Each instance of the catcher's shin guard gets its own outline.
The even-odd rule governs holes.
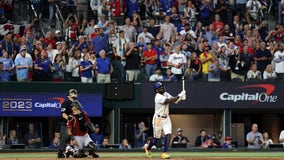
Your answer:
[[[88,146],[89,150],[96,150],[96,148],[97,148],[95,143],[91,141],[91,142],[88,143]]]

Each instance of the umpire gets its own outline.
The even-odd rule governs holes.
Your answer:
[[[63,102],[61,106],[61,116],[59,124],[60,124],[60,129],[61,137],[58,149],[58,158],[65,158],[65,157],[64,153],[68,138],[67,129],[66,125],[67,123],[68,116],[72,113],[72,108],[71,104],[78,98],[78,94],[77,90],[73,89],[70,89],[68,92],[67,97],[68,99]]]

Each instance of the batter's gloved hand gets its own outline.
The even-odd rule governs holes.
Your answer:
[[[177,95],[180,97],[180,98],[186,95],[186,91],[184,90],[182,91]]]

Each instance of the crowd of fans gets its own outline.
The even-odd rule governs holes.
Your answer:
[[[50,10],[57,2],[49,1],[49,31],[43,36],[37,26],[39,20],[36,16],[32,22],[25,26],[23,33],[15,33],[13,24],[4,24],[7,33],[1,38],[0,49],[0,81],[71,81],[87,83],[108,83],[114,81],[122,82],[129,81],[173,81],[180,80],[184,75],[187,80],[196,81],[227,81],[234,80],[245,81],[272,80],[284,80],[284,67],[283,28],[281,24],[275,24],[274,28],[269,28],[267,17],[276,18],[277,3],[272,0],[251,0],[245,1],[237,0],[235,4],[225,0],[218,0],[216,4],[209,0],[202,0],[198,1],[192,0],[144,0],[140,1],[136,0],[91,1],[75,0],[75,14],[69,12],[64,25],[64,31],[53,27],[54,10]],[[2,19],[5,19],[5,13],[0,11]],[[87,6],[88,9],[81,9]]]

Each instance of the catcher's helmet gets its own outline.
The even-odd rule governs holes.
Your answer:
[[[68,96],[69,96],[76,99],[78,97],[78,93],[76,89],[70,89],[68,92]]]
[[[153,85],[153,89],[155,93],[156,91],[156,90],[162,87],[164,87],[163,83],[159,82],[157,82]]]
[[[82,106],[76,99],[75,101],[71,103],[71,106],[76,108],[80,110],[81,110]]]

